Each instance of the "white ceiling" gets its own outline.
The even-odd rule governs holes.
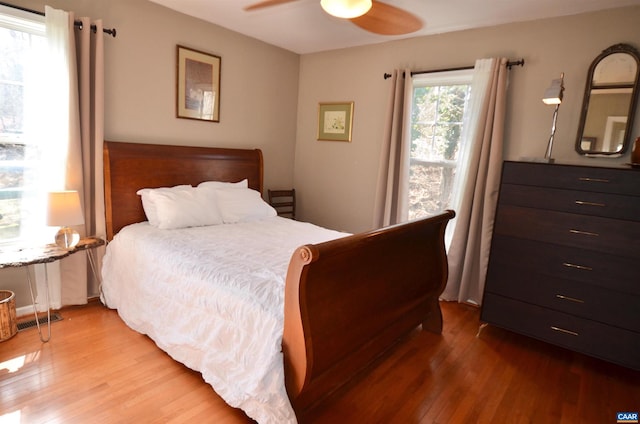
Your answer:
[[[420,17],[425,25],[417,32],[401,36],[382,36],[367,32],[348,21],[332,17],[322,11],[319,0],[301,0],[249,12],[242,9],[261,0],[150,0],[153,2],[246,35],[300,54],[371,44],[392,40],[523,21],[577,14],[586,12],[640,4],[640,0],[383,0],[388,3],[411,12]]]

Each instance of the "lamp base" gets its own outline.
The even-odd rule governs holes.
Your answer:
[[[56,245],[62,249],[67,250],[72,250],[78,243],[80,239],[80,236],[78,232],[69,227],[62,227],[57,233],[55,237],[55,241]]]

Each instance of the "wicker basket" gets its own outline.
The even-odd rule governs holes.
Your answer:
[[[16,312],[15,305],[15,295],[12,291],[4,290],[0,290],[0,342],[7,340],[15,335],[17,332]]]

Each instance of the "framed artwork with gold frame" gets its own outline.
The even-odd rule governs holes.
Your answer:
[[[319,103],[318,122],[318,134],[317,139],[323,141],[338,141],[351,142],[352,138],[352,126],[354,106],[354,101],[349,102]]]
[[[221,57],[204,52],[177,45],[177,117],[182,118],[216,122],[220,122],[220,91]]]

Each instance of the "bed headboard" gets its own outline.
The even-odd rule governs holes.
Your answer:
[[[104,162],[105,206],[107,239],[111,240],[120,229],[129,224],[146,220],[140,197],[135,193],[142,188],[170,187],[181,184],[190,184],[195,186],[201,182],[214,180],[232,182],[248,179],[249,187],[262,193],[263,185],[263,162],[261,150],[196,147],[116,142],[104,141]]]

